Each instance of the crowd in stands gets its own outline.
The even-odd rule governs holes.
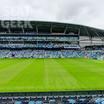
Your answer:
[[[79,50],[80,51],[76,50],[63,50],[61,51],[62,50],[58,51],[54,50],[56,51],[48,50],[0,50],[0,58],[79,58],[77,57],[81,58],[85,57],[83,58],[89,58],[98,59],[100,57],[104,56],[104,51],[95,51],[97,50],[91,51],[87,51],[83,50],[85,51]]]
[[[6,36],[1,36],[0,39],[0,41],[20,41],[18,40],[23,41],[78,41],[78,37],[59,37],[55,36],[57,37],[50,36],[52,37],[48,36],[43,36],[45,37],[41,36],[42,37],[36,36],[30,36],[32,37],[28,36],[20,36],[22,37],[18,36],[11,36],[13,37],[9,36],[11,37],[8,36],[4,37]]]
[[[99,45],[101,46],[97,45],[99,46],[96,45],[92,45],[94,46],[86,46],[85,49],[88,50],[103,50],[104,52],[104,45]]]
[[[30,44],[31,43],[19,43],[14,41],[14,43],[9,42],[11,43],[5,42],[7,43],[1,43],[0,46],[0,58],[79,58],[77,57],[82,58],[82,57],[86,58],[90,58],[97,59],[103,58],[104,60],[104,46],[88,46],[82,49],[80,48],[79,44],[75,43],[71,42],[73,43],[67,42],[35,42],[34,44],[34,42]],[[18,39],[17,40],[20,38],[18,37],[17,37]]]
[[[59,97],[61,96],[53,97],[50,96],[49,98],[48,96],[43,97],[39,96],[41,97],[1,97],[0,100],[0,104],[104,104],[104,97],[102,96],[96,97],[98,96],[68,96],[66,97],[67,96]]]
[[[80,48],[79,45],[70,44],[64,43],[66,44],[56,43],[38,43],[34,44],[0,44],[0,48],[27,48],[25,47],[32,48],[78,48],[76,49]]]

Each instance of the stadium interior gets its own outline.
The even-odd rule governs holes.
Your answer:
[[[0,32],[0,57],[3,58],[15,58],[13,57],[20,58],[56,58],[83,57],[96,58],[94,59],[104,58],[104,52],[103,54],[104,46],[104,31],[102,30],[97,29],[85,26],[69,24],[62,23],[44,22],[30,21],[31,27],[21,26],[22,27],[16,26],[12,27],[13,23],[16,25],[19,21],[1,21]],[[2,25],[3,23],[1,22],[3,22],[8,25],[4,27]],[[21,21],[22,25],[25,21]],[[10,23],[13,22],[12,24]]]
[[[15,24],[18,24],[18,22],[24,23],[25,21],[0,21],[0,58],[89,58],[93,59],[104,60],[104,30],[94,28],[86,26],[73,24],[61,23],[52,22],[32,21],[28,22],[32,25],[28,28],[23,26],[19,27],[12,26],[11,23],[12,22]],[[9,96],[5,95],[0,97],[0,104],[104,104],[104,96],[102,95],[96,95],[94,94],[90,95],[86,95],[82,94],[84,95],[71,95],[67,96],[61,95],[53,96],[40,96],[42,95],[36,96],[31,96],[33,95],[27,96]],[[9,25],[7,27],[3,26],[2,22]]]

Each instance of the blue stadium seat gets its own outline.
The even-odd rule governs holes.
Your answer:
[[[36,104],[35,101],[29,101],[29,103],[27,104]]]
[[[15,101],[15,104],[22,104],[22,101]]]
[[[43,102],[41,101],[36,101],[35,104],[43,104]]]
[[[68,99],[69,104],[76,104],[76,100],[74,99]]]

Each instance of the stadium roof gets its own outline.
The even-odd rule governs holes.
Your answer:
[[[22,32],[31,32],[46,33],[54,33],[67,34],[71,33],[78,34],[81,36],[97,37],[101,37],[104,38],[104,30],[98,29],[95,28],[82,25],[73,24],[65,23],[51,22],[35,21],[11,21],[8,20],[4,21],[0,21],[0,33],[6,32],[8,33],[12,33],[19,32],[17,33]],[[12,23],[17,24],[19,22],[23,22],[21,23],[29,22],[30,22],[30,23],[32,26],[32,28],[26,28],[22,27],[22,28],[17,26],[15,27],[11,27],[10,23],[11,24]],[[9,24],[8,28],[2,26],[3,24],[4,23],[9,23]]]

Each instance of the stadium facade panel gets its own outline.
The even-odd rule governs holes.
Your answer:
[[[51,22],[47,22],[31,21],[0,21],[0,34],[2,35],[6,35],[4,34],[9,35],[37,35],[35,36],[42,35],[59,35],[57,36],[64,35],[79,35],[79,41],[81,46],[90,45],[100,45],[104,44],[104,30],[94,28],[86,26],[73,24],[61,23]]]
[[[82,57],[90,53],[86,52],[88,53],[81,51],[84,49],[94,49],[101,50],[104,49],[104,30],[94,28],[86,26],[73,24],[61,23],[52,22],[26,21],[0,21],[0,49],[1,53],[0,57],[2,58],[11,57],[21,58],[19,57],[28,58],[46,58],[51,57],[49,58],[70,57]],[[73,50],[77,50],[78,51],[74,53]],[[102,52],[100,56],[101,58],[102,56]],[[31,53],[29,56],[28,53]],[[76,53],[77,55],[77,56],[75,55]],[[81,53],[83,54],[78,54]],[[24,54],[25,52],[25,56]]]

